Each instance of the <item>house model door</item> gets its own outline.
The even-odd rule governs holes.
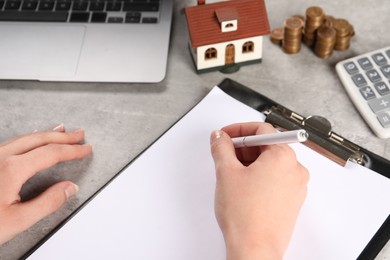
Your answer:
[[[230,44],[226,46],[225,57],[225,63],[226,65],[233,64],[234,64],[234,59],[235,49],[233,44]]]

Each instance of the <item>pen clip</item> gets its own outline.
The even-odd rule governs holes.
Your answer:
[[[360,147],[342,137],[331,130],[331,124],[326,118],[319,116],[314,116],[304,117],[280,105],[275,105],[262,112],[267,116],[265,121],[272,124],[276,127],[282,130],[288,130],[305,129],[309,134],[308,142],[303,143],[307,146],[339,164],[345,166],[346,162],[349,160],[365,166],[369,163],[369,157],[360,151]]]

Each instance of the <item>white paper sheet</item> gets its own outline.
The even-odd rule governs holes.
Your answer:
[[[210,154],[209,137],[211,132],[231,123],[251,121],[264,121],[263,115],[232,98],[215,87],[201,102],[130,165],[110,184],[34,253],[29,259],[128,259],[211,260],[226,259],[224,241],[214,215],[214,198],[215,180],[214,165]],[[352,163],[343,168],[301,144],[294,144],[293,146],[301,163],[310,170],[310,178],[308,195],[298,220],[292,240],[285,259],[355,259],[363,249],[390,213],[390,204],[386,200],[390,195],[390,180],[368,169]]]

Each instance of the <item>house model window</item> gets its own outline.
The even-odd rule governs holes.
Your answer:
[[[238,21],[239,17],[237,12],[235,8],[221,8],[214,11],[218,20],[220,24],[222,32],[226,32],[237,31],[238,27]]]
[[[214,59],[212,58],[217,58],[217,50],[214,48],[210,48],[206,50],[205,55],[205,60]]]
[[[243,45],[242,52],[245,53],[253,52],[254,50],[254,43],[251,41],[247,41],[249,42],[245,42]]]

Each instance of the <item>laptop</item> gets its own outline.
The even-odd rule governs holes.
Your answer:
[[[173,0],[0,0],[0,79],[15,80],[28,80],[74,82],[129,82],[152,83],[161,81],[165,78],[169,45],[173,6]]]

